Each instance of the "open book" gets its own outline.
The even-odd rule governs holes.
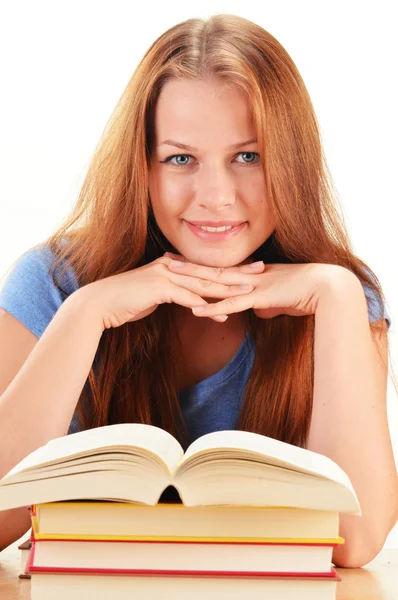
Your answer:
[[[0,511],[21,506],[59,501],[85,499],[140,503],[148,505],[157,504],[164,490],[170,485],[176,488],[184,505],[189,506],[213,505],[230,506],[267,506],[290,507],[361,514],[357,497],[349,478],[339,466],[326,456],[261,435],[238,430],[218,431],[207,434],[194,441],[185,452],[176,439],[164,430],[150,425],[125,423],[96,428],[54,439],[27,456],[0,481]]]

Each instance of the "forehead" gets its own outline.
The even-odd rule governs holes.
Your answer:
[[[243,91],[232,85],[216,80],[197,80],[177,79],[168,81],[162,89],[158,99],[155,114],[155,123],[156,135],[158,144],[168,137],[193,145],[199,145],[204,138],[222,136],[224,145],[226,140],[230,140],[232,144],[238,140],[241,135],[249,137],[254,133],[249,99]]]

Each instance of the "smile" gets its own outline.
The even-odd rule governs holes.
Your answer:
[[[195,225],[187,221],[184,221],[188,228],[193,234],[201,239],[211,241],[222,241],[227,240],[239,234],[246,226],[247,222],[243,222],[239,224],[235,225],[225,225],[218,227],[213,227],[205,225]]]
[[[213,227],[207,226],[200,226],[198,225],[196,226],[205,231],[214,232],[226,231],[233,228],[232,227],[232,226]]]

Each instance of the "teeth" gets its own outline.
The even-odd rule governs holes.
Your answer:
[[[212,232],[223,232],[232,229],[232,226],[213,227],[203,226],[197,226],[201,229],[205,231]]]

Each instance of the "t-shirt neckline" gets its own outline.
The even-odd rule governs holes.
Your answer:
[[[221,369],[212,375],[190,387],[183,390],[184,395],[193,391],[197,392],[203,388],[210,387],[214,387],[223,383],[231,377],[245,359],[249,350],[252,346],[252,338],[250,334],[246,333],[245,337],[237,351],[231,360]]]

